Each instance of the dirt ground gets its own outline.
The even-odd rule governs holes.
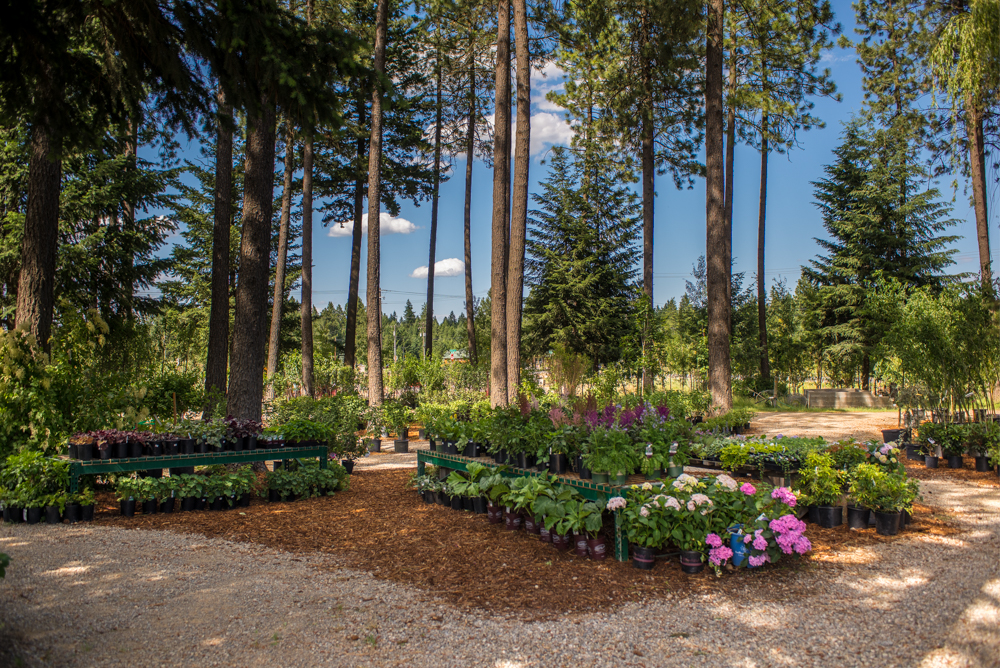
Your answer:
[[[760,413],[750,426],[750,433],[758,434],[794,436],[821,436],[829,440],[839,440],[852,437],[857,440],[882,439],[881,429],[898,428],[898,415],[894,412],[880,411],[806,412],[774,412]]]

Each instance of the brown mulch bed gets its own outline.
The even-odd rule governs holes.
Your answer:
[[[904,458],[904,463],[907,473],[911,477],[922,480],[952,480],[975,484],[981,487],[989,487],[1000,488],[1000,478],[997,474],[995,469],[988,472],[976,472],[975,467],[975,459],[966,455],[963,459],[963,467],[959,469],[948,468],[946,458],[941,458],[938,469],[929,469],[921,462]]]
[[[453,604],[536,618],[617,607],[626,602],[659,597],[672,592],[701,593],[739,590],[744,597],[750,588],[765,593],[787,575],[776,571],[838,561],[835,557],[849,548],[894,540],[900,537],[880,537],[873,530],[851,532],[845,526],[826,530],[810,524],[807,535],[814,544],[814,552],[799,561],[788,559],[776,566],[752,571],[742,569],[719,580],[708,567],[699,575],[684,575],[675,556],[662,561],[651,571],[641,571],[612,559],[610,539],[608,559],[600,563],[559,551],[522,532],[512,533],[488,522],[485,516],[424,503],[407,485],[410,472],[403,470],[356,471],[351,480],[351,490],[333,496],[287,503],[270,503],[255,497],[249,507],[220,512],[203,511],[121,517],[112,494],[98,494],[97,523],[125,528],[167,530],[259,544],[287,551],[331,553],[343,558],[347,565],[371,572],[378,578],[413,585],[440,596]],[[922,505],[903,536],[913,533],[943,534],[957,531]]]

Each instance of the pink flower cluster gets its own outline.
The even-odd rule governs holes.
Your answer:
[[[770,557],[765,553],[757,556],[750,556],[748,559],[749,565],[752,567],[759,567],[765,563],[770,562]]]
[[[675,510],[681,510],[681,506],[678,500],[674,497],[661,494],[654,497],[654,501],[664,508],[671,508]]]
[[[625,508],[627,504],[627,502],[625,498],[619,496],[617,497],[612,497],[607,503],[606,507],[608,511],[613,511]]]
[[[721,547],[723,544],[721,537],[714,533],[709,533],[706,537],[705,541],[708,546],[715,547]]]
[[[723,546],[719,546],[717,547],[713,547],[709,552],[709,560],[712,565],[717,566],[722,564],[733,556],[733,552],[729,547]]]
[[[743,493],[748,496],[753,496],[756,492],[756,488],[752,484],[748,483],[744,483],[739,489]]]
[[[797,502],[796,497],[790,489],[785,487],[780,487],[773,490],[771,494],[772,499],[775,499],[793,508],[795,507]]]
[[[806,523],[789,514],[771,521],[768,526],[775,534],[776,541],[780,549],[786,554],[804,554],[811,549],[811,543],[803,534],[806,528]]]

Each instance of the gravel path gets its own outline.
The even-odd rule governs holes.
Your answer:
[[[831,441],[852,437],[858,440],[882,439],[881,429],[898,428],[898,415],[896,411],[877,411],[803,412],[761,412],[751,424],[751,432],[761,434],[795,436],[822,436]]]
[[[847,551],[834,562],[796,573],[765,572],[742,595],[676,595],[644,605],[630,605],[610,614],[577,615],[543,622],[483,617],[439,602],[417,590],[376,580],[364,573],[341,568],[329,557],[303,558],[255,546],[169,533],[91,527],[6,525],[0,528],[0,548],[14,558],[5,581],[0,582],[0,666],[488,666],[499,668],[533,666],[999,666],[1000,655],[1000,497],[993,491],[942,480],[924,484],[925,502],[952,510],[964,533],[946,538],[912,535],[892,543]]]

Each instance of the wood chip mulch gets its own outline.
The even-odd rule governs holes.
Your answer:
[[[642,571],[613,560],[610,536],[605,536],[610,556],[601,563],[559,551],[522,531],[510,532],[488,522],[485,516],[425,503],[407,485],[410,471],[404,470],[354,471],[350,490],[330,497],[275,504],[255,497],[249,507],[220,512],[202,511],[122,517],[111,493],[99,493],[96,523],[132,529],[167,530],[258,544],[291,552],[319,552],[337,555],[349,566],[371,572],[375,577],[416,586],[455,604],[523,618],[544,619],[558,615],[616,608],[627,602],[658,598],[672,593],[702,594],[738,590],[743,597],[754,592],[775,592],[792,571],[829,564],[851,548],[895,540],[912,533],[940,534],[957,531],[930,508],[921,505],[909,528],[898,537],[876,537],[874,529],[850,532],[845,526],[826,530],[810,524],[806,534],[814,544],[814,552],[800,560],[786,559],[777,565],[753,570],[742,569],[718,579],[709,567],[697,575],[682,574],[676,555],[659,561],[653,571]]]
[[[938,468],[934,469],[927,468],[924,463],[915,460],[911,460],[904,457],[904,465],[909,476],[920,480],[951,480],[974,484],[980,487],[1000,488],[1000,478],[995,469],[988,472],[976,472],[975,467],[975,459],[966,455],[963,459],[963,467],[959,469],[953,469],[948,467],[946,458],[940,458]]]

